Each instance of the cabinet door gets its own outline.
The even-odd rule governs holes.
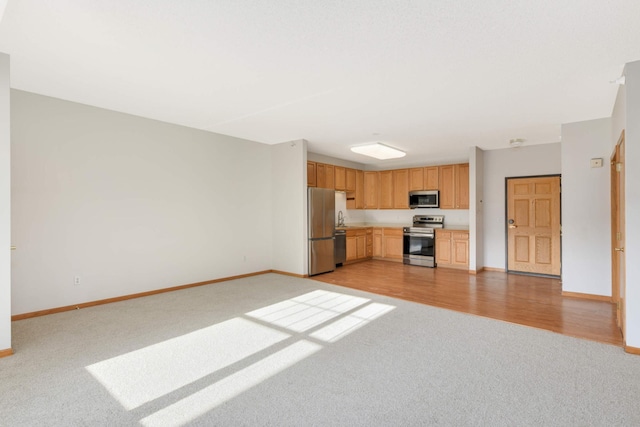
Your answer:
[[[391,259],[403,259],[403,236],[402,229],[398,229],[385,228],[383,231],[383,257]]]
[[[454,231],[452,239],[452,258],[451,263],[455,265],[464,266],[468,266],[469,260],[468,261],[469,243],[469,233],[455,232]]]
[[[348,191],[355,192],[356,188],[356,171],[355,169],[347,168],[345,171],[345,190]]]
[[[316,163],[316,186],[319,188],[325,188],[326,174],[326,165],[322,163]]]
[[[358,235],[356,238],[356,253],[357,259],[362,259],[366,258],[366,235]]]
[[[424,167],[424,190],[439,190],[439,167],[434,166],[432,167]]]
[[[426,181],[425,182],[424,172],[425,168],[413,168],[409,170],[409,191],[421,190],[425,189],[424,185]]]
[[[382,247],[383,243],[383,232],[382,228],[374,228],[373,231],[373,257],[382,257],[383,255],[383,251]]]
[[[307,164],[307,181],[308,181],[307,185],[310,187],[315,187],[316,185],[316,163],[314,162],[308,161]]]
[[[451,232],[442,231],[436,231],[436,245],[435,250],[436,260],[436,264],[452,264],[451,251]]]
[[[378,182],[379,174],[378,172],[366,171],[364,174],[364,209],[378,209]]]
[[[335,190],[340,190],[344,191],[346,187],[346,169],[343,167],[339,166],[335,166],[334,168],[335,174]]]
[[[322,188],[334,189],[334,166],[329,164],[317,163],[316,166],[316,177],[317,175],[316,184],[317,187]]]
[[[402,169],[398,170],[393,170],[393,207],[396,209],[408,209],[409,207],[408,199],[409,183],[409,174],[408,169]]]
[[[357,259],[357,237],[354,235],[348,235],[347,233],[346,242],[346,261],[352,261]]]
[[[439,199],[441,209],[455,209],[455,170],[454,165],[439,166],[439,188],[440,192]]]
[[[465,164],[461,164],[455,165],[455,204],[457,209],[469,209],[469,164],[467,163]]]
[[[370,259],[373,255],[373,229],[369,227],[366,231],[366,257]]]
[[[364,198],[365,200],[364,179],[364,172],[361,170],[356,170],[356,177],[355,200],[355,209],[364,209],[365,205]]]
[[[393,209],[393,174],[391,170],[387,171],[380,171],[379,174],[379,205],[378,205],[380,209]]]

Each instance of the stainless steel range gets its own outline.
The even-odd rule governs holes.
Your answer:
[[[413,226],[403,228],[403,263],[428,267],[435,267],[435,229],[444,227],[444,215],[415,215],[413,218]]]

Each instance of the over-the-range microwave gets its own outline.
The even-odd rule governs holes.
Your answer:
[[[409,207],[413,209],[418,208],[439,208],[439,190],[423,190],[421,191],[409,191]]]

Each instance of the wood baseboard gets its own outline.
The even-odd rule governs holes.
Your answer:
[[[503,268],[485,267],[483,267],[484,272],[485,271],[494,272],[500,272],[504,273],[507,271]]]
[[[0,358],[7,357],[13,355],[14,353],[12,349],[13,348],[9,348],[9,349],[0,350]]]
[[[270,270],[270,272],[278,274],[290,276],[298,278],[308,278],[309,276],[308,274],[306,275],[292,273],[278,270]]]
[[[640,355],[640,348],[628,346],[625,343],[624,348],[625,352],[630,353],[628,354]]]
[[[469,270],[469,274],[476,275],[479,273],[480,273],[486,269],[483,267],[480,268],[475,270]]]
[[[10,319],[14,321],[69,311],[117,302],[131,299],[143,297],[190,288],[227,281],[248,277],[264,274],[272,272],[272,270],[267,270],[256,272],[233,276],[200,282],[149,291],[93,301],[49,309],[15,315]]]
[[[564,297],[578,298],[585,299],[600,301],[608,302],[612,303],[612,299],[610,296],[606,296],[591,294],[572,292],[562,291],[561,295]]]

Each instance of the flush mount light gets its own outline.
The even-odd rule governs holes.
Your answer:
[[[509,145],[513,148],[516,148],[522,146],[525,140],[521,138],[515,138],[517,139],[512,139],[509,141]]]
[[[350,147],[351,151],[356,153],[361,154],[372,157],[382,160],[398,158],[404,157],[406,153],[402,151],[378,142],[374,143]]]

